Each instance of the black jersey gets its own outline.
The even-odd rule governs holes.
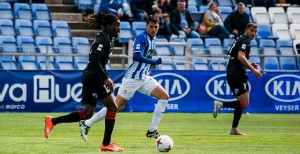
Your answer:
[[[242,35],[235,39],[235,40],[233,44],[229,50],[227,54],[230,56],[229,61],[227,68],[227,73],[230,74],[236,74],[247,75],[246,72],[246,68],[238,59],[238,52],[240,51],[245,53],[247,59],[249,59],[250,51],[250,41],[251,41],[249,37],[245,35]]]
[[[106,69],[106,65],[108,61],[113,50],[114,44],[113,39],[110,39],[108,34],[104,31],[98,33],[96,38],[92,44],[91,47],[89,54],[89,60],[88,64],[83,73],[83,78],[90,79],[100,79],[103,81],[105,81],[109,76]]]

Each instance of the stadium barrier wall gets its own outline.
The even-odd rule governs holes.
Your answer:
[[[82,71],[28,71],[14,70],[16,71],[0,70],[0,112],[69,112],[82,109],[84,106],[80,103],[81,99],[81,92],[82,88],[81,79]],[[157,79],[170,95],[170,100],[165,112],[185,112],[190,113],[207,112],[211,112],[213,108],[211,103],[216,99],[222,101],[228,101],[235,100],[226,81],[226,72],[222,71],[167,71],[153,70],[150,75]],[[250,97],[250,106],[243,112],[254,113],[300,113],[299,109],[300,103],[300,72],[269,72],[263,74],[263,78],[259,80],[251,73],[249,73]],[[136,93],[123,110],[125,112],[153,112],[156,101],[155,99]],[[115,95],[116,95],[124,74],[125,70],[110,70],[109,72],[116,85]],[[97,105],[96,110],[102,109],[103,105],[99,102]],[[220,112],[232,112],[232,109],[224,109]]]

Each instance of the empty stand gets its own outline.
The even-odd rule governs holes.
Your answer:
[[[88,55],[90,50],[90,45],[88,39],[84,37],[72,37],[72,46],[75,53],[79,53],[83,54]]]
[[[38,48],[36,47],[35,40],[34,41],[33,37],[29,36],[17,36],[17,44],[19,48],[19,52],[28,53],[36,53],[38,52]]]
[[[120,30],[119,37],[118,39],[120,43],[128,43],[130,39],[131,40],[133,39],[132,30],[131,32],[131,27],[130,23],[125,21],[121,21],[120,24]]]
[[[35,20],[49,20],[50,22],[51,18],[51,15],[46,4],[38,3],[32,3],[31,8],[33,16]]]
[[[169,41],[165,38],[160,38],[156,39],[157,44],[156,42],[155,53],[155,55],[162,56],[172,56],[172,52],[169,46],[167,45],[157,45],[160,43],[167,42]]]
[[[270,7],[268,10],[269,15],[272,23],[279,23],[286,24],[288,23],[288,19],[287,15],[284,10],[283,7]]]
[[[300,39],[300,24],[290,24],[290,32],[292,36],[292,38],[296,40],[299,39]]]
[[[14,3],[14,8],[13,8],[15,16],[16,19],[20,19],[31,20],[33,19],[33,15],[32,14],[31,9],[28,3]]]
[[[287,15],[290,23],[300,23],[300,11],[299,7],[288,7],[287,10]]]
[[[259,24],[269,24],[270,22],[270,18],[268,13],[266,7],[252,7],[251,10],[251,14],[253,18],[254,22],[258,23]]]
[[[16,33],[12,20],[0,20],[0,34],[3,35],[15,36],[16,34]]]
[[[16,46],[16,41],[15,37],[11,36],[1,36],[0,34],[0,51],[3,52],[12,52],[14,53],[18,51],[17,44]]]
[[[12,9],[9,3],[3,3],[5,2],[1,3],[0,4],[0,19],[10,19],[10,20],[14,19],[14,15],[13,14]]]
[[[31,21],[30,20],[26,20],[18,19],[15,21],[15,29],[18,35],[25,36],[33,36],[31,37],[35,36],[33,29],[33,26]]]
[[[202,39],[198,38],[188,38],[187,41],[190,45],[191,49],[191,53],[197,55],[206,55],[207,53],[203,43]]]
[[[279,39],[286,40],[291,40],[292,38],[292,36],[291,36],[289,28],[287,24],[272,24],[272,30],[273,36],[275,36],[279,38]]]
[[[276,57],[265,57],[263,58],[264,60],[264,70],[269,71],[280,70],[278,58]]]
[[[15,56],[0,56],[0,65],[1,69],[6,70],[17,70],[18,68]]]
[[[208,60],[206,59],[196,58],[192,58],[191,61],[193,65],[193,69],[196,70],[210,70],[208,64]]]
[[[292,71],[298,70],[297,67],[296,61],[294,57],[279,57],[279,61],[281,70],[294,70]]]
[[[52,20],[51,26],[52,24],[52,30],[54,34],[55,37],[71,37],[71,32],[69,27],[66,21],[64,21]]]
[[[36,36],[51,37],[53,37],[53,34],[51,26],[49,21],[45,20],[34,20],[33,22],[33,26],[34,32]]]

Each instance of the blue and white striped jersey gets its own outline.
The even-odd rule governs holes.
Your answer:
[[[149,58],[147,59],[152,58],[153,55],[155,50],[155,43],[156,37],[152,38],[148,35],[146,31],[144,31],[138,35],[134,42],[133,51],[133,53],[138,52],[140,52],[143,56]],[[148,73],[149,67],[150,69],[150,64],[138,62],[139,61],[133,61],[133,62],[129,67],[124,77],[124,78],[137,79],[145,79]]]

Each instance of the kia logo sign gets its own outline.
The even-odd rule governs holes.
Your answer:
[[[164,88],[169,95],[171,101],[177,100],[182,98],[186,95],[187,95],[190,90],[190,84],[188,80],[184,77],[180,75],[173,73],[159,73],[161,74],[154,75],[153,78],[155,78]]]
[[[233,97],[230,87],[227,83],[226,76],[226,74],[221,74],[213,77],[208,80],[205,86],[205,89],[208,95],[214,99],[221,101],[234,101],[237,99]],[[249,82],[248,81],[249,87],[250,90],[251,88]]]
[[[287,74],[283,75],[279,75],[270,79],[266,84],[265,86],[265,90],[268,96],[275,100],[283,102],[293,102],[300,101],[300,76],[295,75],[291,74]]]

